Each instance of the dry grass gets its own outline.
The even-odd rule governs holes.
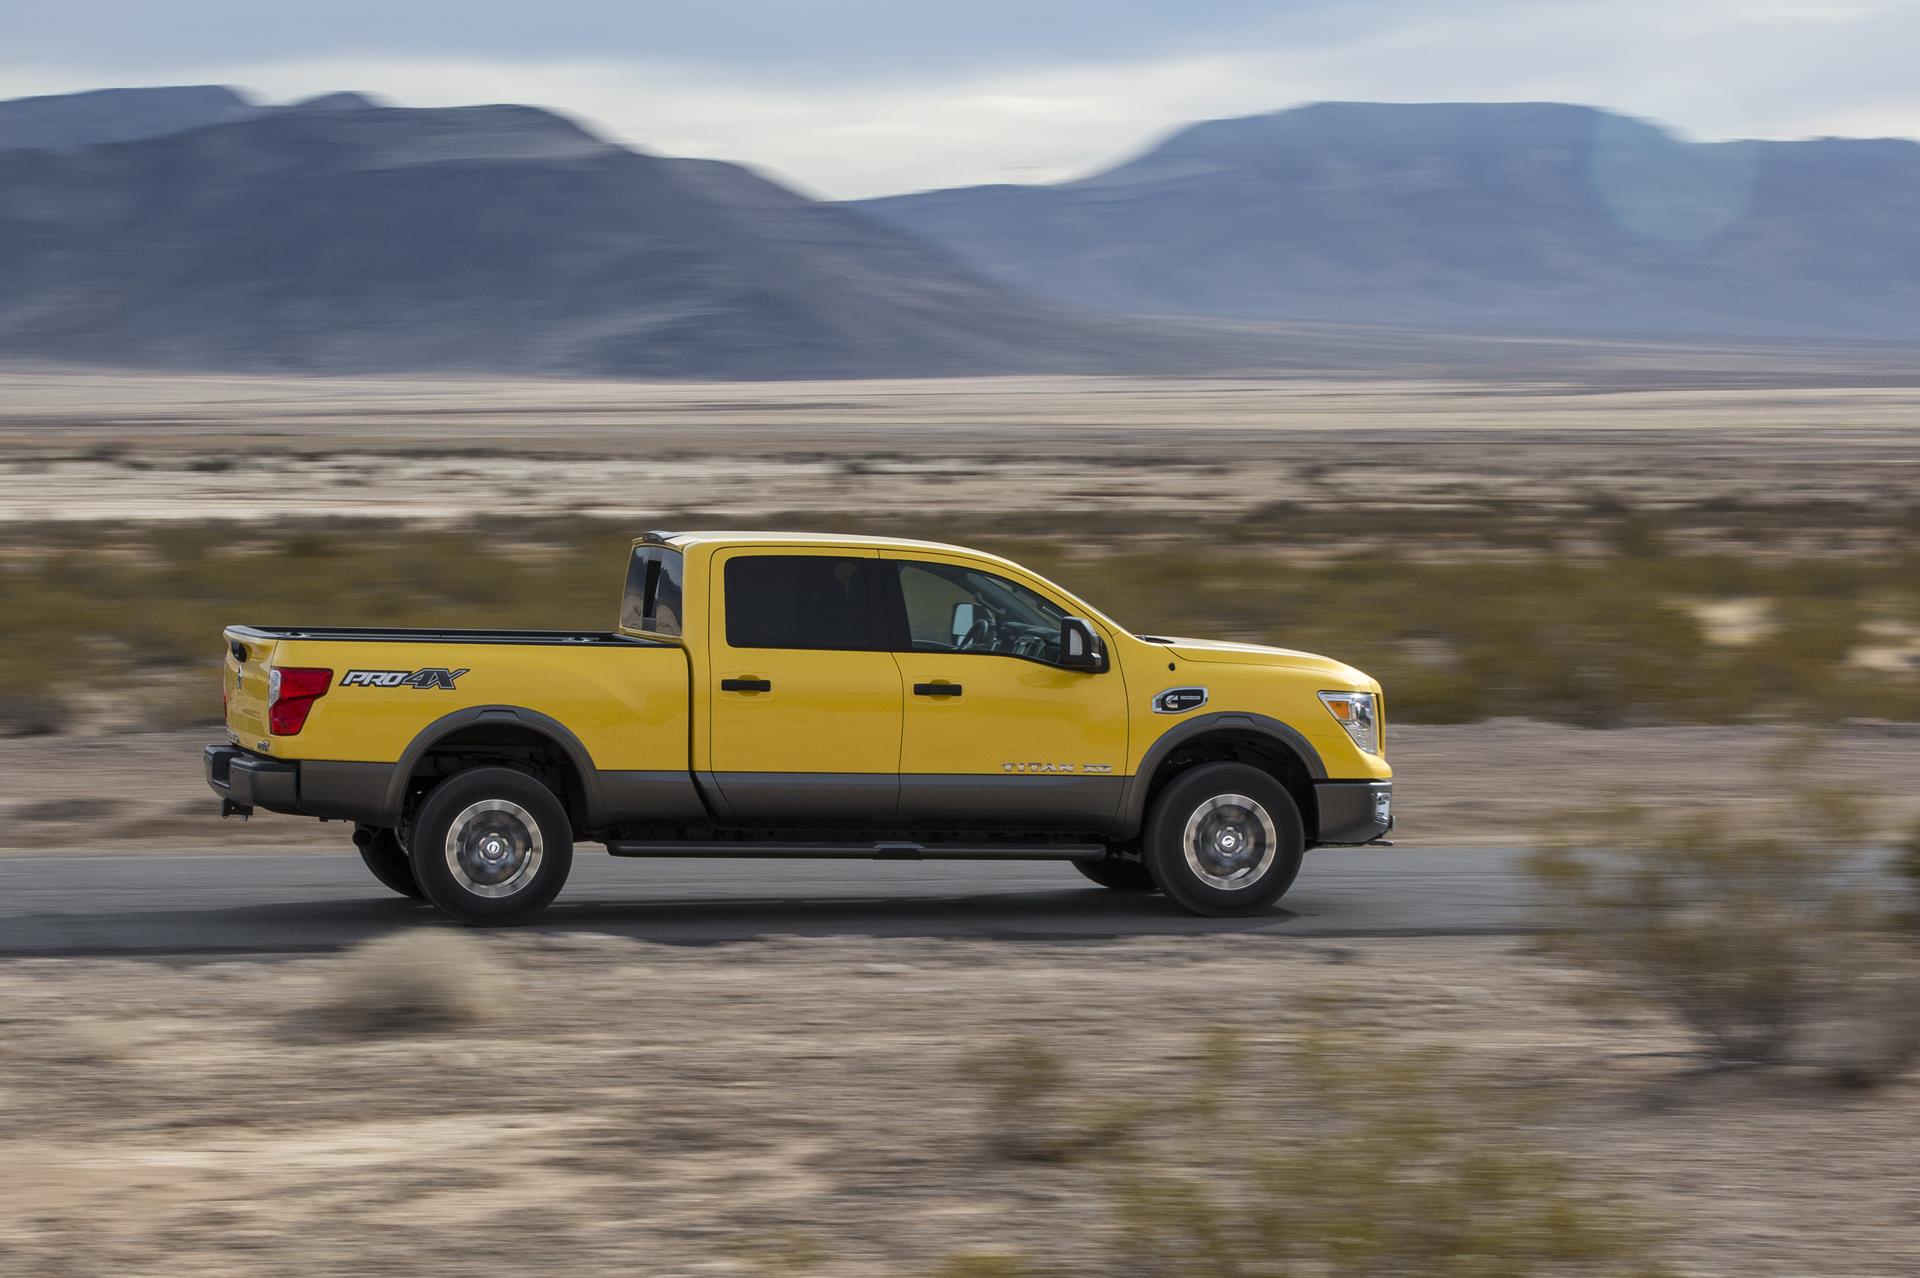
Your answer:
[[[1090,531],[1070,545],[1035,536],[969,534],[993,521],[890,522],[884,531],[974,541],[1033,565],[1139,631],[1269,642],[1335,654],[1379,677],[1388,688],[1390,718],[1404,722],[1461,722],[1516,715],[1595,727],[1821,716],[1920,721],[1920,668],[1863,660],[1892,631],[1920,630],[1920,552],[1910,549],[1816,557],[1680,550],[1681,529],[1623,514],[1590,538],[1511,547],[1506,554],[1437,561],[1409,552],[1360,549],[1300,558],[1285,530],[1197,527],[1179,536]],[[67,530],[56,543],[20,529],[0,539],[0,589],[14,605],[0,614],[0,733],[46,730],[69,703],[85,716],[117,712],[126,727],[201,724],[217,713],[218,630],[231,622],[606,628],[613,615],[628,527],[576,521],[442,529],[377,524],[256,528],[242,535],[220,526]],[[1765,614],[1769,622],[1732,642],[1710,622],[1715,601],[1731,599]]]
[[[1075,1162],[1100,1182],[1112,1227],[1107,1253],[1078,1266],[1040,1268],[1012,1254],[964,1254],[937,1272],[950,1278],[1049,1273],[1141,1278],[1297,1278],[1530,1278],[1535,1275],[1663,1274],[1646,1239],[1658,1233],[1638,1211],[1581,1187],[1571,1167],[1530,1134],[1528,1107],[1452,1072],[1444,1051],[1399,1049],[1323,1027],[1304,1034],[1280,1066],[1297,1091],[1281,1109],[1255,1084],[1245,1035],[1225,1027],[1203,1036],[1181,1088],[1170,1096],[1126,1095],[1074,1086],[1078,1071],[1032,1040],[1017,1040],[983,1053],[982,1129],[988,1150],[1003,1158]]]

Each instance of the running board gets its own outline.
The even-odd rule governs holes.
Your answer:
[[[903,860],[1092,860],[1106,857],[1109,849],[1099,844],[936,843],[931,845],[902,841],[859,843],[756,841],[731,842],[715,841],[618,841],[606,843],[607,851],[613,856],[643,858],[793,858]]]

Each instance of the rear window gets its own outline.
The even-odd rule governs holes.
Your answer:
[[[636,547],[631,561],[619,620],[622,628],[671,636],[682,635],[682,580],[683,556],[678,550],[659,546]]]
[[[827,556],[770,555],[737,557],[728,561],[724,572],[727,644],[735,648],[778,648],[854,650],[879,648],[874,631],[874,596],[878,560]]]

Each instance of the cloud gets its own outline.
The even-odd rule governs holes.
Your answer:
[[[271,61],[296,48],[306,57],[553,61],[593,58],[737,67],[804,81],[830,79],[854,65],[878,70],[890,63],[930,71],[1047,64],[1067,58],[1124,59],[1148,53],[1186,53],[1283,24],[1304,39],[1338,40],[1357,23],[1418,7],[1418,0],[1197,0],[983,0],[939,6],[897,0],[598,0],[462,0],[456,7],[439,0],[174,0],[59,0],[9,19],[7,45],[18,59],[66,64],[80,60],[133,73],[169,63]]]
[[[1698,137],[1793,136],[1832,132],[1920,135],[1920,96],[1914,93],[1905,51],[1920,46],[1920,6],[1799,0],[1623,0],[1544,4],[1505,0],[1331,0],[1293,3],[995,0],[944,9],[879,0],[735,0],[703,6],[555,0],[543,6],[476,0],[448,30],[443,9],[401,4],[379,22],[371,0],[265,6],[238,0],[178,0],[171,6],[74,0],[34,10],[25,38],[0,50],[0,96],[128,83],[237,83],[278,101],[339,88],[368,90],[413,106],[512,101],[553,107],[645,149],[751,162],[812,193],[846,198],[941,185],[1055,180],[1105,166],[1187,120],[1266,111],[1313,100],[1556,100],[1589,103],[1660,119]],[[66,28],[87,18],[124,23],[102,51]],[[219,37],[161,37],[155,24]]]

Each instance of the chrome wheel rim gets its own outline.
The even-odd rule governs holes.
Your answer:
[[[452,875],[462,888],[478,896],[494,898],[510,896],[525,887],[537,873],[545,852],[537,820],[523,807],[510,801],[494,799],[477,802],[464,809],[451,823],[445,842],[445,859]]]
[[[1183,834],[1183,850],[1188,867],[1201,882],[1220,890],[1245,889],[1263,878],[1277,856],[1279,842],[1276,828],[1266,809],[1250,796],[1224,793],[1202,802],[1190,815]]]

